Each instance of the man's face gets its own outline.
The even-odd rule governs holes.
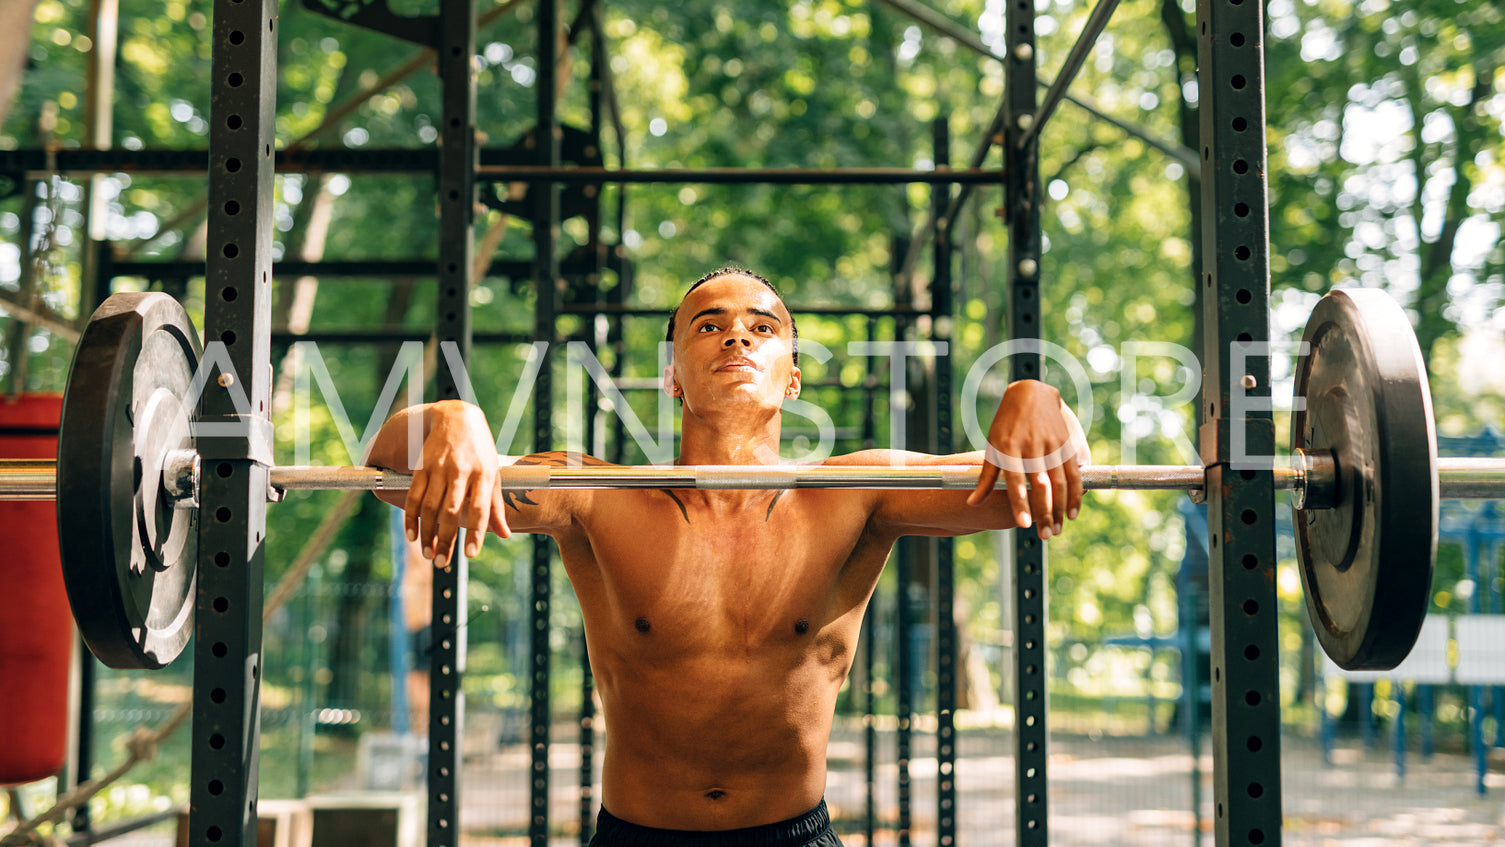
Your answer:
[[[674,338],[673,375],[667,388],[672,395],[683,397],[688,411],[703,411],[702,404],[753,402],[760,406],[777,408],[785,399],[798,396],[800,371],[792,362],[793,334],[791,318],[785,306],[771,289],[754,279],[739,275],[720,276],[695,288],[678,307]]]

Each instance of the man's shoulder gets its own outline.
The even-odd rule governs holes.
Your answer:
[[[609,462],[592,455],[576,451],[555,450],[539,452],[519,457],[511,464],[523,466],[528,465],[540,465],[564,468],[597,467],[617,467],[614,463]]]
[[[899,459],[903,452],[889,449],[867,449],[851,453],[834,455],[824,460],[821,464],[831,466],[888,466],[899,464]]]
[[[973,456],[966,454],[943,455],[896,449],[875,448],[830,457],[821,464],[827,465],[842,466],[901,467],[946,464],[974,464]]]

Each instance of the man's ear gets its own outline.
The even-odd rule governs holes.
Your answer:
[[[676,397],[680,395],[680,390],[675,378],[674,366],[671,361],[665,368],[663,372],[662,383],[662,387],[665,394],[672,397]]]
[[[801,372],[798,366],[792,366],[789,382],[786,388],[786,396],[792,399],[798,398],[801,388]]]

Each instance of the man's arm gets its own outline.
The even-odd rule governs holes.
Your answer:
[[[378,492],[378,498],[404,509],[407,538],[422,542],[424,557],[448,563],[461,526],[469,528],[465,548],[466,556],[476,556],[487,529],[505,538],[515,531],[551,534],[571,524],[585,491],[560,491],[502,490],[497,484],[498,467],[513,464],[599,464],[600,460],[561,453],[543,453],[517,458],[498,456],[485,415],[476,407],[456,400],[405,408],[391,417],[373,439],[364,464],[413,473],[410,490]]]
[[[876,449],[831,459],[828,463],[860,465],[981,465],[978,487],[969,494],[950,491],[885,490],[879,493],[871,518],[874,528],[898,535],[959,535],[983,530],[1036,526],[1042,540],[1063,532],[1065,520],[1077,517],[1083,493],[1079,464],[1087,462],[1085,443],[1074,415],[1061,402],[1057,390],[1039,381],[1025,380],[1012,383],[1005,392],[989,432],[989,450],[945,456]],[[1003,487],[994,489],[1002,471]]]
[[[906,535],[953,536],[993,529],[1008,529],[1017,526],[1015,512],[1005,493],[999,490],[973,506],[969,501],[971,491],[920,489],[881,489],[872,491],[870,527],[878,532],[895,537]],[[883,467],[980,466],[984,464],[984,453],[980,451],[947,455],[939,455],[897,450],[875,449],[832,457],[822,464]]]

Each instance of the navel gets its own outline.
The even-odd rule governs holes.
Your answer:
[[[714,801],[719,800],[726,796],[726,792],[719,789],[713,789],[705,793],[706,798]]]
[[[651,629],[651,625],[646,617],[640,617],[635,620],[634,625],[637,631],[641,633],[648,633]]]
[[[805,634],[809,629],[810,624],[808,620],[802,618],[796,622],[795,629],[798,634]]]

